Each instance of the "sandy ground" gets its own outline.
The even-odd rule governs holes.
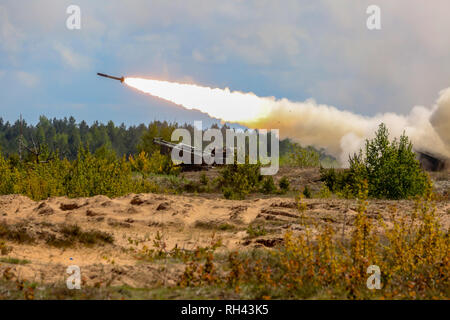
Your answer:
[[[36,202],[19,195],[0,196],[0,222],[9,225],[21,224],[36,240],[34,244],[21,244],[11,241],[5,242],[12,250],[0,258],[11,257],[30,261],[23,265],[0,262],[0,275],[37,282],[52,283],[66,281],[66,267],[74,264],[80,266],[84,284],[96,286],[125,285],[136,287],[149,287],[159,284],[172,284],[183,269],[183,265],[162,260],[148,262],[142,261],[137,254],[145,246],[153,249],[155,238],[159,232],[168,250],[174,247],[191,250],[199,246],[206,246],[220,238],[223,245],[222,250],[237,249],[241,250],[254,247],[272,247],[282,241],[284,232],[289,229],[301,233],[300,215],[294,197],[280,197],[258,198],[241,201],[225,200],[220,195],[185,196],[150,194],[130,195],[113,199],[103,196],[73,199],[61,197]],[[307,207],[304,213],[312,224],[331,224],[341,234],[348,236],[356,213],[357,203],[353,200],[331,199],[305,199]],[[79,225],[82,230],[101,230],[114,235],[114,243],[95,245],[91,247],[79,244],[68,248],[60,248],[48,245],[45,240],[51,233],[58,238],[61,225]],[[375,219],[380,215],[387,221],[401,215],[409,215],[414,209],[414,201],[400,201],[370,200],[368,208],[369,217]],[[448,228],[450,224],[450,201],[437,202],[436,212],[444,227]],[[260,225],[267,231],[266,235],[250,237],[247,231],[249,225]],[[390,216],[395,207],[397,211],[396,216]]]

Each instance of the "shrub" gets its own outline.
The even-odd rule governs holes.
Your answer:
[[[310,190],[308,186],[306,185],[304,188],[303,192],[302,192],[306,199],[307,197],[308,199],[312,197],[311,191]]]
[[[271,194],[276,192],[277,190],[272,176],[266,176],[263,180],[261,190],[264,194]]]
[[[327,186],[326,184],[323,184],[319,192],[319,198],[325,199],[326,198],[330,198],[332,194],[330,190]]]
[[[229,200],[238,199],[240,199],[240,197],[234,193],[232,188],[228,187],[224,187],[222,191],[225,198]]]
[[[100,148],[94,155],[89,152],[88,148],[80,147],[77,159],[71,162],[66,159],[60,159],[58,154],[54,154],[50,160],[28,161],[6,161],[0,153],[0,194],[23,194],[35,200],[40,200],[55,196],[65,195],[72,197],[92,196],[101,194],[111,197],[120,196],[130,193],[155,192],[160,189],[152,182],[145,179],[133,179],[131,165],[125,158],[117,159],[115,153],[107,148]]]
[[[356,195],[358,191],[357,185],[354,183],[351,172],[348,170],[337,170],[333,168],[325,169],[327,168],[320,168],[321,181],[323,181],[325,186],[332,192],[336,193],[340,192],[346,188],[351,188],[352,192]]]
[[[282,177],[279,182],[279,185],[281,192],[286,193],[288,190],[289,192],[290,184],[289,179],[286,177]]]
[[[412,144],[406,135],[402,134],[399,140],[395,139],[389,144],[389,134],[385,125],[381,124],[376,135],[375,139],[366,141],[365,154],[365,160],[360,156],[355,156],[351,159],[350,166],[350,171],[357,177],[366,178],[369,183],[369,195],[373,197],[394,199],[407,198],[418,195],[423,195],[426,191],[428,182],[428,178],[426,174],[421,168],[415,154],[412,150]]]
[[[251,164],[247,163],[243,164],[237,164],[236,158],[234,164],[225,166],[220,172],[221,178],[222,190],[226,199],[243,199],[251,192],[258,191],[261,184],[262,176],[260,173],[261,164]]]
[[[203,187],[199,182],[191,180],[186,180],[182,187],[182,191],[184,192],[193,193],[197,193],[201,192]]]
[[[14,178],[13,171],[8,162],[6,161],[5,160],[0,151],[0,194],[10,194],[14,192],[14,187],[15,183]]]
[[[157,174],[178,175],[180,171],[179,167],[174,165],[172,161],[168,156],[160,154],[160,152],[156,151],[149,157],[145,150],[140,153],[134,158],[133,156],[129,155],[129,161],[131,166],[134,171],[138,172],[145,178],[152,174]]]
[[[299,233],[288,229],[281,244],[271,249],[256,249],[249,251],[232,252],[226,257],[214,256],[215,261],[207,261],[218,268],[218,273],[223,274],[214,284],[215,293],[225,294],[232,290],[235,298],[242,299],[410,299],[448,299],[450,261],[448,255],[450,240],[448,230],[439,222],[429,196],[417,202],[416,211],[392,219],[386,218],[372,219],[367,211],[368,183],[363,183],[358,194],[358,205],[357,212],[348,237],[338,236],[339,229],[330,224],[301,223],[303,231]],[[371,265],[379,266],[381,273],[381,290],[370,290],[367,285],[369,276],[368,269]],[[208,283],[197,281],[183,282],[184,286],[201,287]],[[248,231],[249,237],[255,236],[255,229],[250,225]],[[200,274],[196,277],[192,277],[193,273],[189,273],[189,279],[201,279]],[[187,260],[186,271],[194,263]],[[181,278],[186,279],[186,272]]]
[[[1,240],[0,243],[0,255],[6,255],[12,251],[13,249],[12,247],[7,245],[5,241]],[[1,224],[0,226],[0,231],[1,229]]]
[[[207,186],[209,182],[208,178],[205,173],[202,173],[200,177],[200,183],[205,186]]]
[[[65,179],[70,173],[70,163],[66,160],[61,160],[57,158],[57,159],[47,162],[40,163],[30,162],[23,163],[12,169],[12,173],[14,177],[14,187],[13,193],[22,194],[26,195],[35,200],[39,200],[54,196],[66,195]]]
[[[87,246],[91,246],[95,244],[112,244],[114,241],[114,237],[110,234],[102,231],[96,230],[83,231],[78,225],[63,225],[59,230],[63,238],[57,238],[53,235],[50,235],[46,240],[47,244],[57,247],[69,247],[79,243]]]
[[[294,143],[293,149],[290,154],[288,161],[287,161],[289,165],[296,166],[301,168],[318,167],[320,164],[320,156],[318,152],[311,147],[307,147],[305,148],[298,145]]]
[[[117,160],[109,154],[100,154],[92,155],[87,149],[80,148],[77,159],[72,164],[69,174],[65,178],[66,194],[70,197],[78,197],[83,196],[87,197],[102,194],[110,197],[127,194],[132,188],[133,183],[131,173],[131,168],[128,162],[124,158]]]
[[[24,223],[20,223],[12,225],[10,225],[4,222],[0,222],[0,239],[12,241],[19,243],[34,243],[35,239],[33,235],[29,233],[27,227]]]
[[[8,258],[0,258],[0,262],[1,262],[9,264],[23,265],[31,263],[29,260],[25,260],[11,257],[6,257]]]
[[[267,234],[267,230],[263,227],[265,226],[257,226],[249,225],[246,231],[248,235],[249,238],[253,238],[266,235]]]
[[[325,169],[321,168],[321,179],[332,192],[338,193],[342,196],[347,198],[356,196],[364,181],[368,181],[369,196],[376,198],[398,199],[409,198],[420,195],[424,195],[427,190],[429,182],[428,176],[422,169],[412,150],[412,144],[404,133],[399,140],[395,139],[389,143],[389,134],[385,125],[381,123],[374,139],[370,140],[366,140],[366,145],[364,151],[360,150],[359,154],[355,154],[349,159],[350,165],[349,170],[337,171],[334,169]]]

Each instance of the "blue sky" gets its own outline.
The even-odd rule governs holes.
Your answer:
[[[21,112],[28,122],[37,122],[39,115],[58,118],[72,115],[79,120],[136,124],[157,119],[181,122],[209,119],[206,115],[179,107],[137,92],[118,83],[97,77],[96,71],[121,76],[138,76],[218,87],[297,101],[313,98],[318,102],[363,115],[391,112],[406,114],[416,105],[432,106],[438,96],[439,91],[450,86],[450,37],[449,0],[395,0],[356,1],[346,0],[283,0],[279,1],[257,0],[204,0],[165,1],[71,0],[0,0],[0,117],[14,122]],[[370,3],[381,6],[382,30],[370,31],[366,28],[366,8]],[[67,30],[66,25],[66,9],[71,3],[81,7],[81,30]]]

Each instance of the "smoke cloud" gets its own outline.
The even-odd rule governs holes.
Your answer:
[[[428,152],[445,157],[450,157],[450,88],[442,91],[436,105],[430,108],[419,106],[415,106],[408,115],[401,115],[393,113],[380,114],[373,117],[366,117],[349,112],[340,110],[331,106],[317,104],[313,99],[303,102],[292,102],[286,99],[278,100],[272,99],[273,105],[271,111],[267,116],[256,121],[242,123],[252,128],[280,128],[280,137],[289,137],[305,145],[312,145],[324,148],[339,159],[342,165],[347,165],[348,157],[364,146],[366,139],[373,138],[379,124],[385,123],[389,130],[391,138],[398,137],[404,132],[412,141],[415,149]]]
[[[439,135],[442,140],[446,145],[448,150],[450,147],[450,88],[442,91],[440,97],[437,102],[437,107],[431,117],[431,122],[436,131]]]
[[[415,106],[408,115],[401,115],[393,113],[380,114],[373,117],[368,117],[340,110],[332,106],[319,104],[311,99],[301,102],[293,102],[286,99],[276,99],[272,97],[259,97],[252,93],[232,92],[228,89],[211,88],[195,85],[137,78],[125,78],[125,84],[149,94],[170,101],[189,109],[196,109],[206,113],[212,117],[220,119],[227,122],[238,123],[253,129],[280,129],[280,138],[290,138],[304,145],[311,145],[324,148],[330,153],[338,158],[343,165],[347,164],[348,156],[358,151],[364,144],[366,139],[373,137],[380,123],[385,123],[389,130],[392,138],[398,137],[404,132],[412,141],[416,150],[426,151],[450,158],[450,88],[441,91],[436,104],[432,107]]]

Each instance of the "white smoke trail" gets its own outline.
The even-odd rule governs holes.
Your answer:
[[[392,137],[398,137],[404,132],[410,137],[416,149],[424,150],[445,156],[450,158],[450,88],[442,91],[436,105],[431,108],[417,106],[413,108],[409,115],[400,115],[393,113],[386,113],[370,117],[359,115],[330,106],[317,104],[314,100],[308,100],[304,102],[292,102],[286,99],[277,100],[273,97],[259,97],[252,93],[232,92],[228,89],[211,88],[194,85],[138,78],[126,78],[125,83],[130,86],[149,94],[172,102],[188,109],[196,109],[206,113],[212,117],[225,121],[241,124],[253,129],[280,129],[280,138],[289,137],[305,145],[312,145],[325,148],[340,159],[342,164],[346,164],[348,155],[358,151],[364,144],[365,139],[373,137],[375,131],[380,123],[385,123],[389,129]]]

